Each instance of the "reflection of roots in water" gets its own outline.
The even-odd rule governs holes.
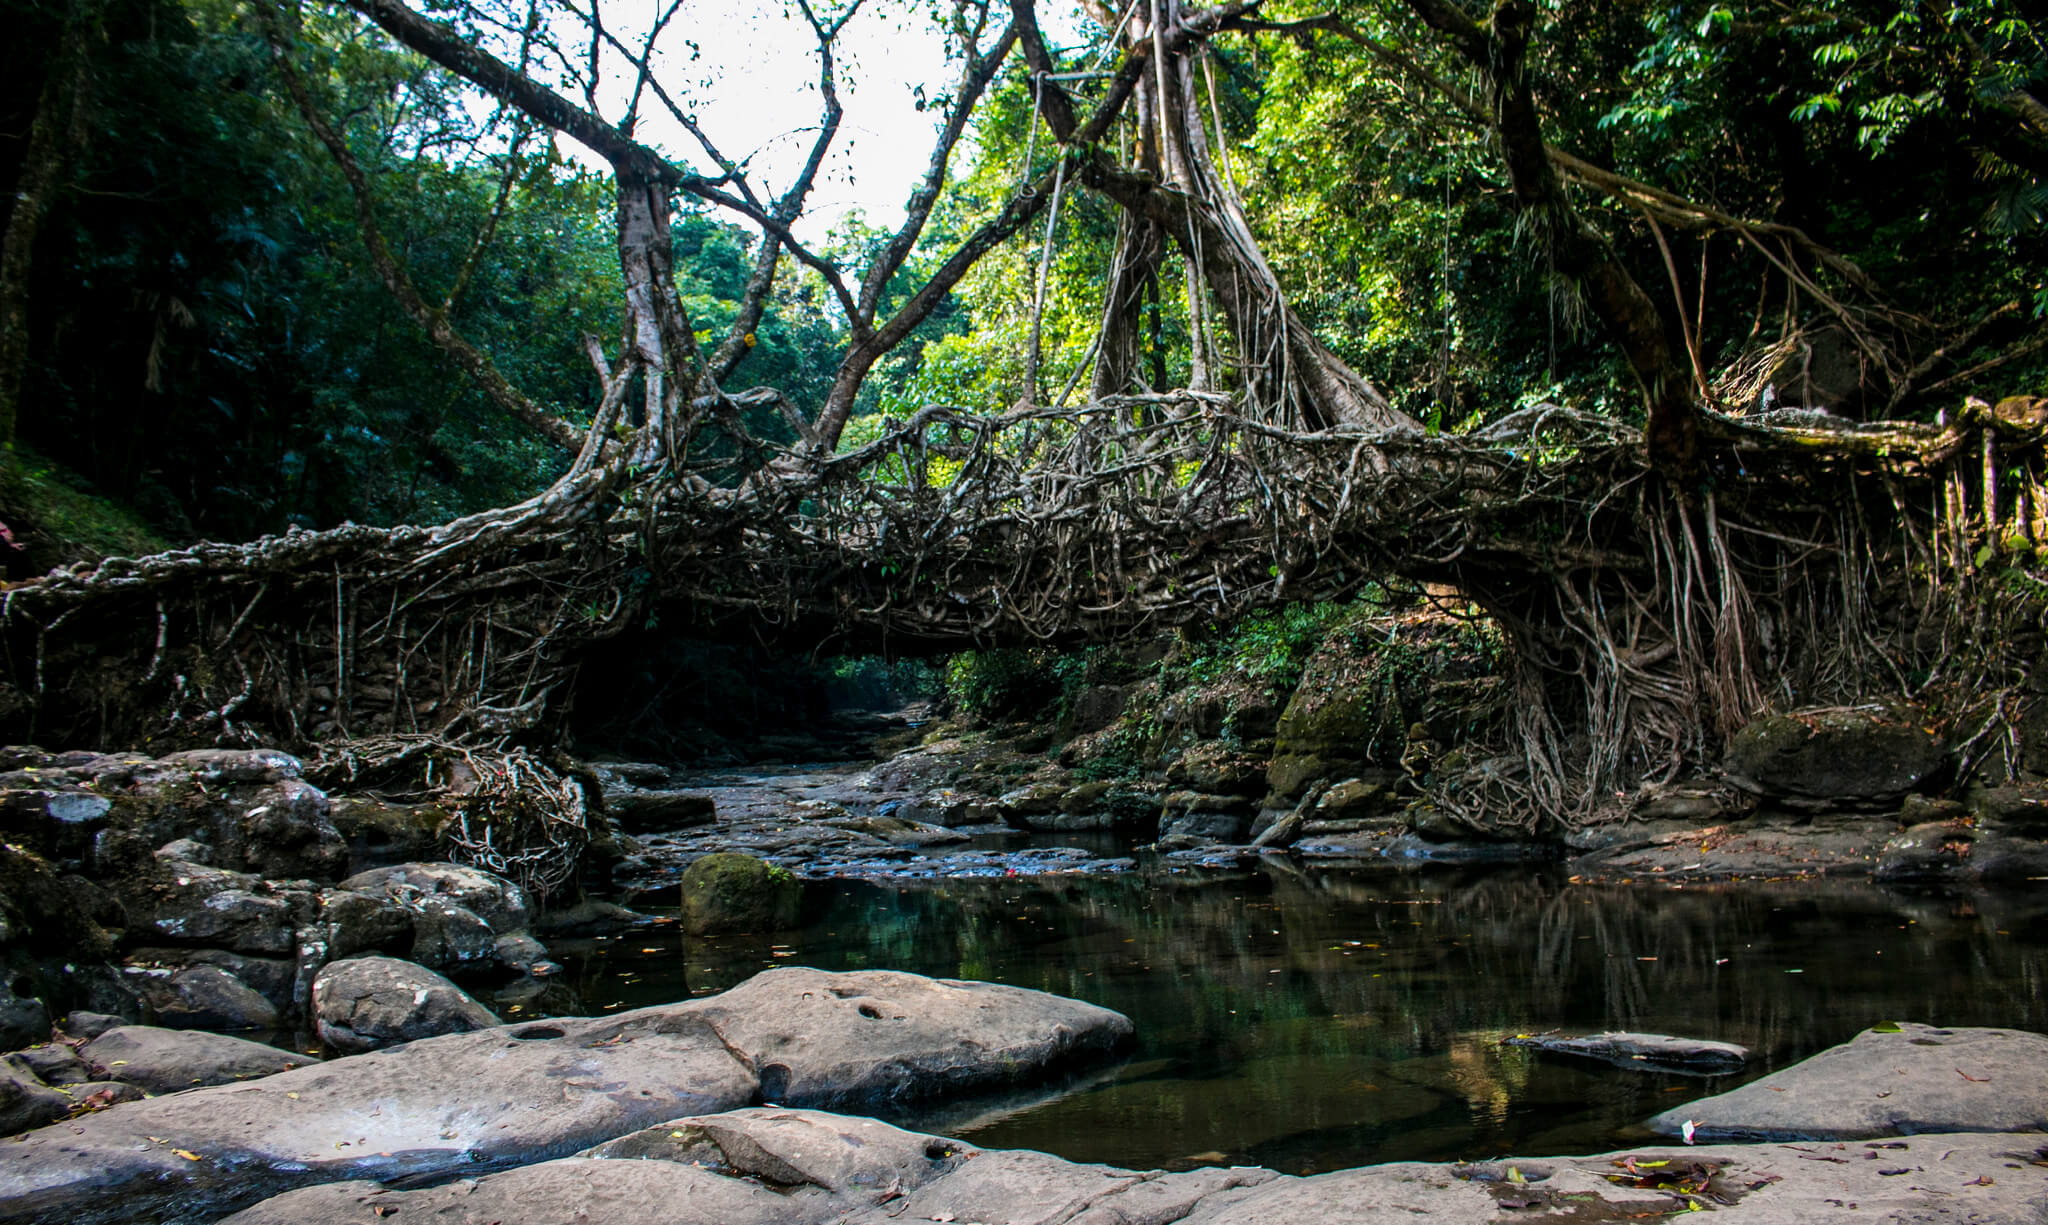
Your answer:
[[[1462,1095],[1471,1114],[1497,1125],[1505,1124],[1512,1104],[1527,1088],[1529,1068],[1526,1061],[1504,1058],[1500,1042],[1507,1032],[1490,1030],[1461,1033],[1452,1038],[1446,1055],[1451,1081]]]

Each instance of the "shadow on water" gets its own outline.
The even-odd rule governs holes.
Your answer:
[[[1145,1168],[1237,1163],[1306,1172],[1381,1161],[1605,1150],[1641,1140],[1640,1119],[1693,1097],[1725,1090],[1890,1019],[2048,1029],[2048,893],[1908,893],[1855,882],[1590,887],[1526,869],[1477,875],[1318,872],[1275,859],[1244,873],[951,881],[896,888],[849,882],[824,887],[808,926],[769,938],[684,939],[671,928],[561,949],[571,985],[594,1013],[722,991],[768,965],[893,969],[1010,983],[1093,1001],[1129,1014],[1139,1033],[1128,1063],[1029,1092],[902,1113],[892,1121],[997,1147],[1031,1147],[1074,1159]],[[1502,1036],[1553,1028],[1645,1030],[1744,1043],[1754,1052],[1745,1074],[1714,1079],[1624,1069],[1500,1046]]]

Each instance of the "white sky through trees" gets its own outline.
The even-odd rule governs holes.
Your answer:
[[[669,93],[729,158],[745,164],[765,197],[786,189],[807,156],[821,114],[816,39],[793,0],[686,0],[656,52],[656,68]],[[947,39],[930,5],[907,0],[867,0],[835,43],[838,89],[845,114],[837,140],[795,232],[816,244],[852,212],[861,212],[871,224],[893,227],[901,221],[904,203],[926,169],[941,112],[937,105],[957,79],[960,62],[947,56]],[[708,158],[657,99],[643,100],[638,137],[703,170],[712,170]],[[1075,5],[1052,0],[1040,6],[1049,40],[1067,46],[1081,40],[1082,20]],[[606,115],[620,117],[634,78],[622,55],[608,54],[604,66]],[[983,41],[991,44],[1008,20],[1006,6],[997,1]],[[971,154],[964,141],[951,163],[957,174]],[[827,1],[818,12],[827,21],[846,8]],[[629,45],[643,28],[616,30]],[[627,15],[621,6],[605,15],[610,23]],[[563,30],[570,45],[584,32]],[[920,111],[920,96],[932,105]]]

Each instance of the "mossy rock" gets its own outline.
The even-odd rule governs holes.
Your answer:
[[[685,928],[693,936],[737,932],[767,932],[795,927],[801,912],[802,884],[792,873],[747,855],[722,851],[699,859],[686,869],[680,880]]]

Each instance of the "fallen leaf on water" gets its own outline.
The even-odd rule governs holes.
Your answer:
[[[373,1213],[380,1218],[392,1215],[396,1209],[386,1205],[378,1205],[372,1207]]]
[[[1981,1175],[1975,1179],[1970,1180],[1963,1184],[1966,1186],[1989,1186],[1994,1185],[1994,1181],[1989,1175]]]
[[[1895,1021],[1884,1021],[1871,1026],[1871,1031],[1878,1033],[1898,1033],[1902,1031],[1901,1025]]]
[[[200,1156],[192,1151],[181,1149],[173,1150],[176,1155],[189,1161],[196,1162],[200,1160]]]

